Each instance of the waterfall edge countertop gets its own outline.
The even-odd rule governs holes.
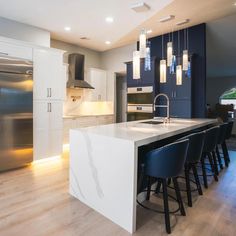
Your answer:
[[[171,118],[170,123],[152,124],[145,123],[154,120],[146,120],[127,122],[105,125],[89,127],[80,129],[83,132],[94,134],[121,139],[128,140],[135,142],[138,146],[141,145],[166,138],[196,129],[205,126],[218,122],[216,119],[187,119]],[[155,119],[155,121],[161,121],[161,119]]]
[[[112,221],[132,234],[136,231],[136,210],[137,188],[138,162],[138,147],[150,143],[168,138],[185,133],[189,131],[208,126],[217,122],[215,119],[177,119],[171,118],[170,123],[152,124],[141,122],[150,122],[150,120],[129,122],[76,129],[70,130],[70,152],[69,185],[69,191],[71,195]]]

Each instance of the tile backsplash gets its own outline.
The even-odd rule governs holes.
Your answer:
[[[90,115],[103,115],[114,114],[114,106],[112,101],[102,101],[96,102],[88,101],[90,91],[85,89],[67,89],[67,97],[65,101],[64,102],[64,106],[63,111],[64,109],[64,115],[79,115],[83,116]]]

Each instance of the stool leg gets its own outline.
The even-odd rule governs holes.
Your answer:
[[[171,232],[170,222],[169,213],[168,197],[167,188],[167,183],[166,179],[164,179],[162,180],[163,190],[163,198],[164,204],[165,220],[166,231],[169,235]]]
[[[151,184],[151,177],[150,176],[146,177],[148,178],[147,181],[147,191],[146,200],[150,200]]]
[[[211,167],[214,177],[215,181],[218,181],[218,178],[216,174],[213,162],[212,156],[210,152],[208,153],[207,154]]]
[[[195,179],[199,195],[203,195],[203,194],[199,178],[197,171],[197,169],[194,163],[192,166],[192,168]]]
[[[226,142],[224,141],[221,146],[222,146],[223,156],[224,154],[225,166],[226,164],[227,168],[230,161],[228,151],[226,144]]]
[[[157,185],[155,193],[157,194],[161,191],[160,190],[162,184],[162,182],[159,178],[157,181]]]
[[[189,174],[190,168],[189,164],[186,164],[185,167],[185,175],[186,183],[186,187],[188,202],[188,206],[191,207],[192,207],[192,201],[191,190],[190,179]]]
[[[177,178],[173,178],[173,180],[176,196],[180,206],[180,211],[183,216],[187,216],[186,215],[182,199],[178,183]]]
[[[216,153],[218,161],[220,165],[220,169],[222,170],[223,168],[223,166],[221,158],[219,151],[218,145],[216,145]]]
[[[215,152],[216,151],[212,151],[212,156],[214,165],[215,173],[217,176],[219,175],[218,166],[216,157]]]
[[[206,188],[208,188],[207,178],[205,166],[205,155],[206,154],[202,155],[201,161],[202,171],[203,176],[204,186]]]

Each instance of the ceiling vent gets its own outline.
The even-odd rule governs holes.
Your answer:
[[[146,11],[150,10],[150,6],[143,2],[138,2],[140,3],[136,3],[131,6],[131,9],[138,13],[142,12],[146,12]]]

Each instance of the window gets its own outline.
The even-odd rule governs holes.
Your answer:
[[[220,97],[220,104],[233,104],[234,106],[235,111],[236,109],[236,88],[232,88],[232,89],[225,91]]]

